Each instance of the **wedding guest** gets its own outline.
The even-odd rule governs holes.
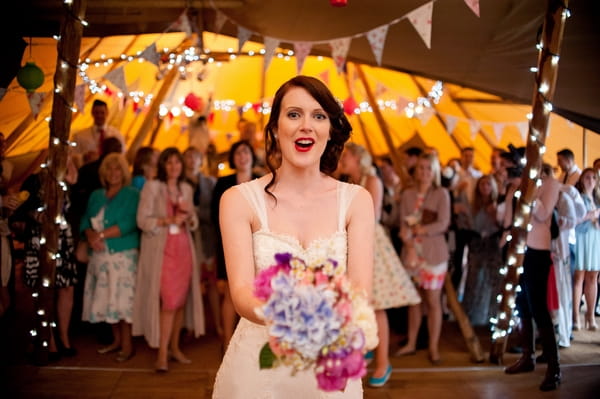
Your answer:
[[[203,155],[197,147],[189,147],[183,152],[185,181],[192,186],[194,206],[199,222],[199,228],[193,232],[194,239],[200,265],[202,291],[208,299],[215,329],[218,335],[222,336],[223,332],[221,320],[220,300],[217,283],[216,259],[217,231],[211,216],[211,203],[216,179],[203,173],[201,169],[203,161]]]
[[[253,294],[253,282],[257,272],[271,265],[275,253],[286,252],[310,261],[327,258],[336,259],[345,270],[350,281],[359,289],[369,293],[372,285],[372,278],[374,223],[373,204],[369,193],[361,187],[344,183],[331,177],[336,167],[345,142],[349,138],[351,127],[339,104],[323,83],[312,77],[298,76],[281,85],[275,96],[266,130],[267,165],[272,173],[229,189],[222,197],[220,205],[220,221],[228,276],[233,301],[241,318],[217,374],[212,398],[238,399],[264,396],[298,398],[362,398],[361,379],[350,380],[343,391],[326,393],[319,390],[315,376],[310,370],[301,371],[292,376],[289,369],[282,367],[260,370],[258,360],[259,352],[269,337],[263,320],[254,312],[262,304]]]
[[[200,289],[200,277],[191,232],[199,226],[197,216],[193,209],[193,194],[191,186],[184,182],[183,167],[183,157],[177,148],[169,147],[161,152],[158,162],[157,179],[146,182],[141,192],[137,215],[137,224],[142,231],[133,316],[133,336],[144,335],[149,346],[158,350],[155,368],[157,372],[168,372],[168,356],[180,363],[187,364],[192,362],[180,349],[180,338],[181,330],[184,326],[197,337],[205,333],[203,304]]]
[[[242,140],[233,144],[229,151],[228,161],[231,169],[236,170],[233,174],[219,177],[215,185],[211,202],[211,217],[217,228],[217,243],[216,247],[217,277],[222,287],[223,298],[221,304],[221,308],[223,335],[223,349],[226,349],[233,334],[238,319],[231,296],[223,249],[223,245],[219,222],[220,207],[219,205],[221,197],[226,190],[233,186],[255,179],[259,177],[252,171],[256,161],[255,153],[252,146],[248,141]]]
[[[487,326],[491,317],[497,314],[498,306],[496,297],[503,282],[503,277],[499,272],[502,265],[502,258],[499,244],[501,232],[497,219],[496,211],[498,192],[495,178],[491,175],[484,175],[476,182],[472,210],[472,224],[474,233],[469,245],[468,263],[467,274],[463,299],[463,306],[471,323],[476,326]]]
[[[143,146],[138,149],[135,155],[133,163],[132,181],[131,185],[141,191],[145,182],[149,180],[152,180],[156,177],[158,157],[160,153],[158,150],[150,146]]]
[[[379,343],[374,352],[374,371],[368,382],[369,386],[380,387],[386,384],[391,374],[392,369],[389,359],[389,324],[386,309],[419,304],[421,300],[402,264],[389,238],[380,222],[382,210],[383,186],[381,179],[376,175],[372,165],[372,157],[365,148],[355,143],[347,143],[340,159],[339,168],[348,178],[348,182],[362,186],[371,194],[374,206],[375,222],[375,241],[372,294],[373,298],[373,305],[377,322]]]
[[[422,320],[423,306],[426,306],[429,337],[429,361],[435,365],[440,364],[439,341],[442,325],[442,317],[441,294],[448,267],[449,251],[445,237],[450,221],[450,199],[448,191],[441,186],[440,167],[438,159],[430,154],[423,154],[418,160],[415,172],[415,186],[403,192],[401,207],[401,236],[403,240],[403,263],[416,281],[423,303],[409,306],[409,326],[408,342],[395,355],[401,356],[415,353],[418,334]]]
[[[116,362],[128,361],[135,353],[132,342],[131,326],[133,318],[133,304],[136,286],[136,272],[138,259],[139,233],[136,223],[136,216],[139,199],[139,191],[130,185],[131,177],[125,156],[119,153],[113,153],[105,156],[98,172],[103,188],[95,190],[90,196],[85,213],[82,218],[80,228],[91,250],[85,281],[82,320],[94,323],[105,322],[111,325],[112,335],[112,344],[97,350],[100,355],[118,351]]]
[[[598,284],[598,276],[600,269],[600,228],[599,224],[600,208],[600,197],[596,189],[599,177],[592,168],[586,168],[582,172],[576,187],[580,192],[587,211],[584,217],[579,220],[575,230],[576,234],[575,255],[575,270],[573,286],[573,330],[581,329],[579,304],[583,294],[586,303],[585,328],[589,330],[594,331],[598,329],[594,314],[596,303]]]

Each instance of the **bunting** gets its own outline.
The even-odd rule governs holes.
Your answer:
[[[27,93],[28,100],[33,117],[36,119],[40,112],[43,103],[48,93],[46,92],[33,92],[31,93]]]
[[[215,34],[216,34],[220,33],[227,19],[226,15],[221,12],[218,10],[216,10],[216,14],[214,22],[214,30]]]
[[[312,43],[308,42],[293,42],[294,49],[297,65],[297,74],[300,75],[302,69],[306,58],[310,52],[312,48]]]
[[[427,107],[428,108],[424,108],[423,112],[417,114],[417,117],[420,121],[423,126],[427,125],[427,124],[432,117],[435,113],[435,110]]]
[[[265,53],[263,63],[263,70],[267,70],[270,64],[273,57],[275,51],[279,45],[279,40],[274,38],[269,37],[265,37],[264,39],[265,49]]]
[[[78,111],[82,114],[84,114],[85,106],[85,91],[87,86],[85,83],[81,83],[83,84],[76,85],[74,92],[74,104],[75,104]]]
[[[479,121],[470,119],[469,122],[469,127],[471,135],[471,140],[474,141],[481,127],[481,125]]]
[[[516,126],[519,131],[521,137],[524,142],[528,141],[527,140],[527,136],[529,127],[529,122],[527,121],[523,122],[520,122],[516,123]]]
[[[238,26],[238,52],[241,52],[243,46],[247,40],[251,37],[252,33],[252,31],[240,26]]]
[[[329,70],[325,70],[319,74],[320,79],[327,85],[329,84]]]
[[[159,66],[160,60],[160,55],[157,50],[156,45],[156,43],[153,43],[147,47],[141,52],[140,57],[151,63],[157,65],[155,66]]]
[[[433,1],[431,1],[418,8],[407,14],[408,19],[422,39],[429,50],[431,47],[431,35],[432,21]]]
[[[494,123],[493,125],[493,129],[497,142],[500,142],[504,128],[504,124],[502,123]]]
[[[122,65],[118,67],[108,73],[103,77],[112,83],[123,93],[127,93],[128,89],[125,80],[124,69]]]
[[[480,11],[479,4],[479,0],[464,0],[464,1],[467,5],[473,12],[478,17],[480,17]]]
[[[372,30],[367,33],[367,38],[370,44],[372,50],[375,56],[376,61],[379,66],[381,65],[381,60],[384,46],[389,26],[390,25],[383,25]]]
[[[182,12],[182,13],[177,19],[176,21],[172,23],[168,29],[168,30],[173,31],[178,31],[185,32],[187,37],[191,36],[192,32],[191,25],[189,21],[189,19],[187,15],[187,9]]]
[[[330,44],[332,51],[332,58],[336,64],[338,74],[341,74],[343,72],[347,54],[348,52],[351,41],[351,38],[344,38],[340,39],[337,39],[330,42]]]
[[[458,121],[458,118],[454,116],[448,115],[446,117],[446,129],[449,134],[453,134],[454,131]]]

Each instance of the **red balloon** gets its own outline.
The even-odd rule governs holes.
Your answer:
[[[353,97],[349,97],[343,102],[343,106],[344,112],[348,115],[353,115],[356,108],[358,108],[358,104],[356,102]]]
[[[330,5],[336,7],[343,7],[347,5],[348,1],[346,0],[330,0]]]

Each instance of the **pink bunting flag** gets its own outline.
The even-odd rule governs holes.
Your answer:
[[[28,100],[33,117],[36,119],[40,112],[45,98],[48,94],[45,92],[33,92],[27,94]]]
[[[169,30],[174,31],[178,31],[185,32],[186,36],[190,36],[192,33],[191,25],[189,19],[187,15],[187,9],[180,14],[180,15],[175,22],[174,22],[170,25]]]
[[[310,52],[312,47],[312,43],[308,42],[293,42],[294,49],[297,65],[297,74],[300,75],[302,69],[306,58]]]
[[[157,50],[156,45],[157,44],[153,43],[152,44],[145,48],[140,55],[140,58],[142,58],[151,63],[157,65],[155,66],[159,66],[160,59],[160,55]]]
[[[220,33],[227,19],[226,15],[222,13],[223,12],[217,10],[216,13],[214,23],[214,32],[216,33]]]
[[[425,107],[422,112],[416,115],[416,116],[420,121],[423,126],[427,125],[427,124],[430,120],[434,114],[435,112],[432,108],[426,107]]]
[[[454,131],[456,127],[458,120],[459,119],[453,116],[449,115],[446,118],[446,129],[449,134],[453,134]]]
[[[78,111],[82,114],[84,114],[85,106],[85,90],[87,86],[88,85],[81,83],[83,84],[76,85],[74,92],[74,104],[75,104]]]
[[[502,136],[504,128],[504,124],[502,123],[494,123],[493,125],[493,129],[497,142],[500,143]]]
[[[329,84],[329,70],[326,70],[319,74],[320,79],[327,85]]]
[[[237,34],[238,40],[238,52],[241,52],[242,48],[245,43],[251,36],[252,35],[252,31],[240,26],[238,26],[238,36]]]
[[[480,13],[479,0],[464,0],[468,7],[474,12],[476,16],[480,17]]]
[[[389,25],[384,25],[371,30],[366,35],[369,42],[372,50],[375,56],[376,61],[378,65],[381,65],[382,54],[388,30]]]
[[[113,84],[123,93],[127,93],[128,91],[127,85],[125,81],[125,78],[123,66],[121,66],[107,73],[104,78],[108,80]]]
[[[329,43],[332,51],[332,57],[336,65],[338,74],[342,74],[346,60],[346,58],[352,38],[348,37],[344,38],[333,40]]]
[[[384,94],[388,89],[383,83],[379,82],[377,82],[375,90],[375,97],[378,97]]]
[[[264,36],[265,51],[263,67],[264,70],[267,70],[270,64],[276,49],[279,45],[279,40],[274,38]]]
[[[431,35],[432,21],[433,0],[414,10],[407,14],[407,17],[429,50],[431,47]]]

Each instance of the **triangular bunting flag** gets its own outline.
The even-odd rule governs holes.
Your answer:
[[[389,25],[384,25],[371,30],[366,35],[369,42],[372,50],[375,56],[376,61],[378,65],[381,65],[382,54],[388,30]]]
[[[123,93],[127,93],[128,89],[125,81],[125,77],[124,73],[123,66],[121,66],[107,73],[104,78],[108,80],[112,83]]]
[[[480,129],[480,122],[476,120],[471,120],[470,118],[469,122],[469,126],[471,135],[471,140],[474,140],[478,133]]]
[[[498,143],[501,141],[502,134],[504,129],[504,124],[502,123],[493,123],[493,129],[496,139]]]
[[[376,98],[380,96],[385,93],[388,89],[383,83],[379,82],[377,82],[375,90],[375,94],[374,92]]]
[[[446,129],[449,134],[453,134],[453,133],[458,122],[458,118],[454,116],[449,115],[447,116],[446,117]]]
[[[422,112],[416,115],[416,116],[420,121],[423,126],[425,126],[429,121],[435,112],[432,108],[426,107],[425,107]]]
[[[140,57],[151,63],[156,64],[154,65],[159,66],[160,59],[160,55],[157,50],[156,45],[157,44],[153,43],[150,45],[145,49],[141,52]]]
[[[76,85],[74,92],[74,103],[77,109],[80,114],[84,114],[85,106],[85,90],[87,85],[83,83],[82,84]]]
[[[326,70],[319,74],[320,79],[327,85],[329,84],[329,70]]]
[[[238,36],[237,34],[238,42],[238,52],[241,52],[243,46],[247,40],[251,37],[252,33],[252,31],[240,26],[238,26]]]
[[[519,131],[520,134],[523,141],[525,142],[527,141],[527,137],[529,126],[529,122],[527,121],[525,122],[520,122],[516,123],[516,126]]]
[[[2,99],[6,93],[7,89],[8,88],[0,88],[0,100],[2,100]]]
[[[191,25],[189,21],[189,19],[187,15],[187,8],[177,19],[176,21],[171,24],[168,30],[175,31],[181,31],[186,33],[186,36],[190,36],[192,32]]]
[[[407,17],[426,45],[429,50],[431,47],[431,37],[432,19],[433,1],[429,2],[407,14]]]
[[[215,34],[216,34],[220,33],[227,19],[226,15],[221,12],[217,10],[214,22],[214,30]]]
[[[400,114],[404,113],[405,111],[406,106],[408,105],[410,101],[406,98],[400,96],[397,101],[397,112]]]
[[[294,49],[297,65],[297,74],[300,75],[302,69],[306,58],[310,52],[312,47],[312,43],[308,42],[293,42]]]
[[[480,13],[479,0],[464,0],[465,2],[472,11],[479,17],[480,17]]]
[[[329,43],[332,50],[332,57],[336,65],[338,74],[342,74],[346,60],[346,56],[348,52],[351,41],[351,37],[346,37],[348,38],[344,38],[333,40]]]
[[[31,110],[33,116],[35,120],[40,113],[41,107],[47,94],[46,92],[32,92],[34,93],[29,93],[27,94],[28,100]]]
[[[264,36],[265,51],[263,67],[264,70],[267,70],[273,57],[275,51],[279,44],[279,40],[274,38]]]

